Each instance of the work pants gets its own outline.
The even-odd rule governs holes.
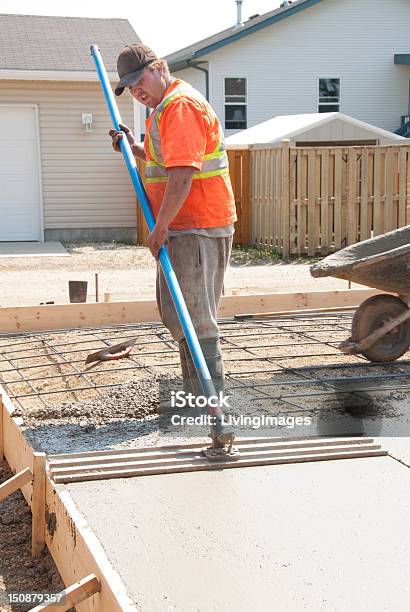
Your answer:
[[[185,234],[178,236],[172,236],[169,240],[168,251],[183,295],[212,377],[217,390],[223,389],[223,380],[224,376],[217,321],[217,310],[222,292],[226,268],[229,260],[232,244],[232,237],[218,238],[204,236],[196,234]],[[169,330],[172,336],[179,344],[182,371],[184,382],[189,386],[196,374],[191,357],[163,272],[158,263],[157,272],[157,302],[162,321]]]

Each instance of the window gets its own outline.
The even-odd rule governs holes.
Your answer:
[[[340,100],[340,78],[319,78],[319,100],[318,111],[319,113],[332,112],[339,112]]]
[[[246,85],[246,79],[242,78],[225,78],[225,129],[246,129],[247,127]]]

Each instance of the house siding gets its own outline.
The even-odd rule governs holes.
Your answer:
[[[172,75],[189,83],[196,89],[204,96],[206,95],[206,88],[205,81],[206,77],[205,73],[196,69],[190,68],[176,72],[176,73]],[[204,65],[202,66],[204,69],[208,67]]]
[[[38,105],[42,179],[44,230],[54,230],[54,236],[58,236],[58,229],[67,236],[67,230],[78,228],[136,228],[136,205],[135,194],[121,155],[115,154],[111,147],[107,131],[112,127],[99,83],[55,82],[1,81],[0,94],[0,104],[27,103]],[[123,97],[118,103],[123,122],[133,127],[134,121],[132,99]],[[93,129],[87,133],[81,123],[81,113],[93,113]]]
[[[408,113],[410,66],[394,65],[394,53],[409,53],[410,2],[403,0],[325,0],[273,25],[269,26],[200,58],[209,61],[211,69],[210,100],[219,116],[224,122],[224,77],[247,77],[248,97],[248,128],[274,116],[318,112],[318,78],[323,77],[341,77],[341,112],[392,132],[400,126],[400,116]],[[235,132],[227,129],[227,134]]]

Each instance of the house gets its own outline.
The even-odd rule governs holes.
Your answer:
[[[226,138],[226,144],[228,148],[245,148],[254,144],[273,144],[280,145],[284,139],[290,140],[290,146],[325,146],[329,145],[344,146],[385,145],[407,143],[407,139],[401,136],[363,122],[338,112],[331,113],[319,113],[283,116],[274,117],[257,125],[231,135]]]
[[[292,2],[286,1],[277,9],[262,15],[255,15],[243,23],[239,19],[236,25],[167,56],[168,63],[175,76],[186,80],[208,97],[221,120],[228,135],[261,123],[274,116],[334,112],[338,112],[392,132],[399,128],[403,117],[409,114],[410,96],[410,2],[406,0],[299,0]]]
[[[110,80],[117,82],[116,60],[121,47],[139,38],[127,20],[16,15],[1,14],[0,19],[0,132],[1,136],[0,163],[0,241],[28,241],[84,239],[101,240],[134,240],[136,233],[136,198],[121,156],[113,152],[108,134],[111,123],[90,51],[90,45],[94,43],[99,46]],[[134,125],[135,106],[130,96],[122,96],[118,102],[123,121],[139,132],[139,125]]]

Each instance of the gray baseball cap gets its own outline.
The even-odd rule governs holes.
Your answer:
[[[147,46],[141,43],[137,43],[125,46],[118,57],[117,64],[117,69],[120,79],[115,90],[115,95],[120,96],[126,87],[137,84],[141,78],[145,67],[149,65],[158,59],[157,55]]]

